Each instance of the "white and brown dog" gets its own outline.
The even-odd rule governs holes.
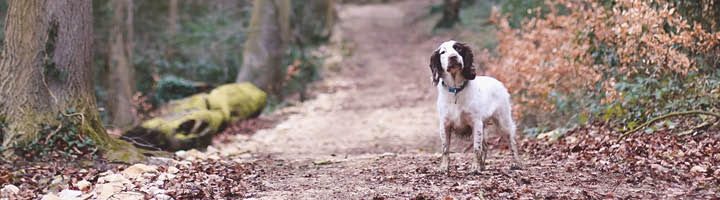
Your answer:
[[[484,125],[487,120],[491,120],[498,125],[500,130],[510,136],[510,143],[515,162],[512,168],[519,168],[521,164],[516,145],[515,136],[515,125],[512,119],[510,96],[503,84],[494,78],[486,76],[476,76],[476,71],[473,62],[473,51],[466,45],[452,40],[443,43],[436,49],[430,59],[430,68],[432,72],[432,80],[438,91],[437,107],[440,125],[439,132],[442,145],[442,154],[440,169],[447,172],[449,166],[450,140],[452,132],[463,136],[468,136],[472,134],[473,139],[474,161],[472,165],[472,171],[484,170],[486,150]]]

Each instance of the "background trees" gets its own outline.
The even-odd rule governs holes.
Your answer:
[[[43,1],[36,4],[0,1],[0,11],[6,9],[7,3],[13,4],[9,9],[6,54],[24,56],[8,56],[2,69],[10,73],[3,74],[2,112],[0,119],[4,146],[8,148],[19,141],[27,142],[37,138],[36,134],[47,134],[46,128],[59,128],[67,117],[88,128],[83,133],[98,133],[92,137],[97,142],[112,141],[104,135],[103,123],[114,129],[125,129],[152,115],[150,111],[169,101],[211,89],[215,86],[240,80],[253,82],[268,90],[279,100],[281,95],[294,93],[317,76],[315,70],[317,63],[305,52],[328,38],[336,17],[333,0],[314,1],[306,3],[283,0],[249,2],[245,1],[173,1],[95,0],[91,2]],[[287,78],[286,69],[291,66],[305,76]],[[31,27],[29,21],[43,21]]]
[[[10,1],[6,28],[5,44],[0,62],[0,68],[4,73],[0,74],[0,99],[3,99],[0,111],[6,127],[3,139],[3,149],[14,149],[51,137],[43,134],[53,133],[40,131],[46,127],[61,127],[60,118],[65,117],[75,121],[77,137],[87,137],[112,159],[117,159],[121,156],[115,157],[118,153],[126,154],[127,150],[120,147],[128,144],[112,139],[106,134],[97,111],[95,100],[92,90],[93,83],[92,72],[92,7],[90,1],[51,0],[53,1]],[[137,155],[130,157],[123,156],[126,160],[135,159]]]
[[[461,0],[444,0],[443,7],[442,17],[435,26],[437,28],[449,28],[453,27],[456,23],[460,22],[460,16],[459,18],[460,12]]]
[[[279,89],[283,75],[282,58],[291,39],[290,20],[291,4],[290,0],[255,0],[252,15],[248,29],[248,33],[243,52],[243,63],[237,77],[237,82],[248,81],[254,83],[264,90],[273,91],[279,91]]]
[[[113,11],[112,22],[112,27],[110,32],[109,67],[108,91],[109,97],[108,105],[110,116],[110,121],[113,126],[120,128],[126,128],[135,124],[137,119],[135,111],[132,102],[132,96],[135,90],[135,85],[133,64],[134,40],[133,16],[134,10],[133,0],[112,0],[111,3]]]

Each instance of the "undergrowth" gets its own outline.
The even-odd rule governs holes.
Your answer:
[[[270,96],[266,107],[266,111],[272,111],[287,104],[288,100],[293,101],[304,101],[308,98],[307,93],[307,87],[313,82],[321,78],[319,69],[323,58],[306,52],[314,51],[315,47],[304,47],[300,45],[291,45],[286,53],[288,59],[284,60],[284,69],[286,76],[284,77],[282,87],[279,94]]]
[[[496,46],[489,46],[481,41],[475,44],[484,48],[478,56],[487,67],[487,73],[503,81],[512,93],[515,117],[528,135],[559,128],[566,128],[595,121],[602,121],[622,131],[632,129],[641,123],[666,113],[692,110],[720,112],[720,55],[720,35],[717,31],[717,13],[712,1],[700,4],[669,0],[636,1],[628,0],[600,0],[588,1],[566,0],[513,0],[491,4],[484,7],[496,6],[492,13],[487,20],[494,25]],[[691,117],[678,121],[667,120],[666,124],[702,123],[704,119]],[[483,33],[469,38],[484,38]],[[705,12],[700,14],[692,10]]]
[[[38,137],[23,145],[17,145],[12,147],[17,155],[28,160],[40,160],[58,157],[71,160],[82,159],[93,159],[98,157],[98,150],[94,141],[90,138],[84,135],[80,130],[82,120],[78,120],[77,116],[82,114],[76,112],[70,108],[67,112],[58,114],[56,118],[60,124],[52,125],[43,124]]]

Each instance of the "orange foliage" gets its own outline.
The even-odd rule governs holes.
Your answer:
[[[499,56],[479,55],[487,65],[487,73],[503,81],[513,94],[516,115],[521,121],[526,114],[550,116],[556,110],[554,102],[550,99],[550,93],[582,95],[592,91],[599,81],[604,82],[602,92],[606,93],[603,103],[611,102],[623,96],[614,89],[615,77],[602,78],[613,70],[616,75],[632,76],[639,75],[654,77],[669,74],[677,74],[684,75],[697,67],[691,55],[710,52],[720,44],[720,33],[708,33],[698,24],[690,25],[668,2],[659,2],[660,6],[650,4],[646,1],[634,0],[618,0],[612,8],[607,9],[597,2],[585,2],[570,0],[555,0],[546,2],[551,11],[542,17],[538,16],[525,20],[519,29],[513,29],[509,25],[506,17],[494,12],[490,20],[498,26],[497,37],[499,42],[496,51]],[[617,58],[617,63],[597,62],[592,53],[601,44],[613,50]],[[559,15],[558,6],[566,7],[567,12]],[[534,13],[539,13],[541,9],[536,9]]]

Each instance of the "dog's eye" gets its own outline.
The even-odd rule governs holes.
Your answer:
[[[445,53],[445,51],[440,51],[440,53],[441,55]]]

